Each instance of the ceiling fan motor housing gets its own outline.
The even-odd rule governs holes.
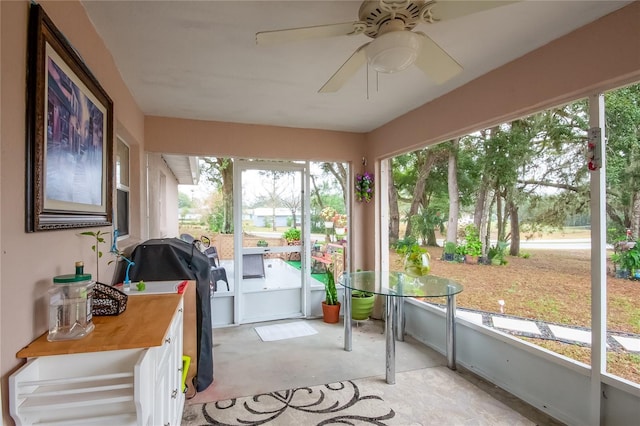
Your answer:
[[[407,1],[401,2],[390,0],[376,0],[374,1],[364,1],[361,6],[359,12],[359,20],[366,23],[366,28],[363,33],[374,39],[386,31],[386,24],[391,21],[394,21],[394,30],[399,29],[410,31],[418,24],[423,22],[424,4],[435,2],[426,2],[422,0]],[[395,27],[399,21],[403,24],[401,28]],[[386,6],[381,8],[381,3]]]

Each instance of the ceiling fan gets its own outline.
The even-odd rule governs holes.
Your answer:
[[[260,32],[256,34],[257,45],[267,45],[285,42],[336,36],[365,34],[373,40],[359,47],[320,89],[320,93],[336,92],[367,62],[376,72],[391,73],[401,71],[414,64],[440,85],[462,71],[462,67],[446,52],[424,33],[412,30],[420,23],[431,24],[440,21],[445,21],[511,3],[515,1],[454,0],[365,0],[359,8],[358,21],[307,27]]]

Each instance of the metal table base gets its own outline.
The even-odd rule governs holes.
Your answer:
[[[391,295],[385,295],[386,299],[385,320],[386,362],[386,382],[389,384],[395,384],[395,340],[404,341],[404,328],[405,324],[404,311],[404,297],[399,297]],[[455,351],[455,311],[456,307],[455,298],[455,294],[447,296],[446,325],[446,347],[447,367],[453,370],[456,370]],[[351,298],[352,290],[349,288],[344,288],[344,351],[352,351],[352,331],[351,308]]]

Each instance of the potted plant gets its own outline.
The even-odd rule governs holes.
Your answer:
[[[640,279],[640,245],[637,241],[634,246],[628,249],[617,252],[612,255],[611,259],[616,266],[616,277],[623,278]]]
[[[422,248],[417,243],[409,246],[405,246],[404,260],[403,264],[405,273],[413,277],[423,276],[429,274],[430,270],[430,256],[426,249]]]
[[[360,290],[352,290],[351,309],[351,318],[354,320],[367,320],[371,314],[373,310],[374,306],[375,297],[374,293],[369,292]]]
[[[327,269],[326,276],[327,274],[327,279],[325,283],[325,299],[322,303],[323,321],[327,323],[336,323],[339,321],[340,303],[338,299],[332,264]]]
[[[320,215],[324,222],[324,225],[326,229],[330,229],[334,227],[334,224],[333,219],[337,212],[333,207],[328,206],[324,208],[323,208],[320,214]]]
[[[447,241],[444,246],[443,255],[443,260],[448,261],[454,261],[455,254],[456,250],[456,246],[455,242]]]
[[[345,235],[346,233],[347,217],[345,214],[336,214],[334,217],[334,221],[335,231],[336,235]]]

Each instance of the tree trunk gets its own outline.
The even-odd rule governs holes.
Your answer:
[[[220,172],[222,182],[223,202],[223,225],[221,230],[223,234],[229,234],[233,233],[233,162],[231,159],[217,158],[218,167]]]
[[[502,204],[503,199],[501,193],[496,186],[495,198],[496,196],[496,217],[497,237],[499,241],[505,239],[503,233],[505,228],[504,225],[503,206],[503,202]]]
[[[489,202],[487,200],[490,184],[489,179],[485,173],[482,179],[480,188],[478,189],[475,207],[473,221],[474,219],[474,224],[479,231],[482,226],[482,221],[483,213],[485,209],[485,204]]]
[[[480,216],[480,227],[478,228],[479,236],[481,240],[482,244],[482,256],[484,259],[487,255],[487,250],[490,245],[490,220],[492,207],[497,195],[494,193],[493,197],[491,197],[491,201],[488,201],[489,192],[487,191],[485,194],[484,206]]]
[[[392,158],[388,160],[388,188],[389,198],[388,202],[389,210],[389,243],[393,244],[397,243],[399,236],[399,223],[400,221],[398,205],[398,198],[397,189],[394,184],[393,177],[393,163]]]
[[[459,138],[455,138],[452,142],[449,153],[448,160],[448,184],[449,206],[449,216],[447,226],[446,242],[450,242],[457,243],[458,220],[459,214],[459,192],[457,178],[457,153],[459,146]]]
[[[426,245],[432,247],[438,247],[436,236],[434,227],[427,230],[427,232],[426,237],[427,235]]]
[[[411,217],[418,213],[419,208],[423,202],[426,183],[432,168],[435,161],[435,155],[432,155],[424,150],[422,152],[423,159],[422,164],[418,173],[418,177],[414,189],[412,202],[408,214],[407,226],[405,234],[405,238],[406,238],[412,235]]]
[[[322,199],[322,198],[316,184],[315,177],[312,175],[310,175],[310,178],[313,189],[313,192],[311,192],[315,195],[320,211],[324,210],[324,205]]]
[[[519,218],[518,207],[512,200],[509,204],[510,220],[511,233],[510,250],[510,255],[515,256],[519,255],[520,236],[519,223]]]

